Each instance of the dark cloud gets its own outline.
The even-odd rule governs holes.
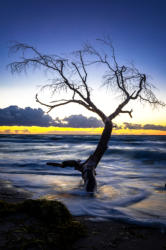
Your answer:
[[[127,128],[130,129],[142,129],[142,126],[139,124],[126,123],[122,123],[124,124],[124,128],[127,129]]]
[[[81,115],[72,115],[61,120],[57,117],[54,121],[50,115],[43,113],[45,112],[41,109],[33,109],[29,107],[26,107],[25,109],[17,107],[18,106],[9,106],[9,107],[2,109],[0,109],[0,126],[11,126],[15,125],[20,126],[38,126],[45,127],[54,126],[63,127],[84,128],[94,128],[103,127],[103,125],[102,121],[94,117],[86,117],[80,114]],[[123,128],[126,129],[134,129],[138,130],[142,129],[147,130],[155,130],[166,131],[166,126],[149,124],[142,125],[138,124],[127,123],[123,123]],[[117,124],[114,124],[114,130],[117,130],[122,129],[122,126],[118,126]],[[22,132],[29,133],[26,130]]]
[[[119,127],[118,125],[114,123],[113,125],[113,129],[116,130],[124,129],[122,128],[124,127],[120,125]]]
[[[124,123],[124,128],[127,129],[127,128],[130,129],[134,129],[141,130],[139,129],[149,130],[153,130],[166,131],[166,126],[159,125],[147,124],[143,125],[143,126],[139,124]]]
[[[9,106],[9,107],[2,109],[0,109],[0,126],[10,126],[14,125],[21,126],[42,126],[47,127],[52,125],[56,126],[57,125],[53,119],[49,115],[45,114],[43,110],[41,109],[33,109],[29,107],[27,107],[24,109],[20,108],[17,106]]]
[[[24,109],[17,106],[9,106],[9,107],[2,109],[0,109],[0,126],[15,126],[13,125],[22,126],[40,126],[44,127],[55,126],[63,127],[84,128],[92,128],[103,127],[103,123],[99,120],[97,118],[93,117],[88,118],[82,115],[72,115],[62,120],[58,119],[57,117],[54,121],[50,115],[45,114],[43,110],[39,108],[40,109],[33,109],[29,107],[27,107]],[[26,130],[25,133],[27,132]]]
[[[65,118],[63,121],[63,122],[67,123],[63,126],[67,127],[80,128],[94,128],[103,127],[103,125],[102,121],[101,121],[94,117],[90,117],[88,118],[82,115],[72,115],[70,116]]]
[[[155,130],[166,131],[166,126],[159,125],[147,124],[143,126],[143,129],[151,130]]]

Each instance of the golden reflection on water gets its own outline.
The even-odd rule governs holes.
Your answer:
[[[131,205],[130,207],[139,213],[139,212],[146,217],[147,215],[153,217],[155,216],[156,218],[162,216],[166,217],[165,209],[166,197],[164,192],[158,191],[155,192],[159,194],[153,194],[146,199],[139,202]]]
[[[162,188],[164,189],[155,190],[156,193],[161,193],[159,194],[164,193],[166,194],[166,189]]]
[[[58,193],[54,194],[48,194],[41,197],[40,198],[48,199],[49,200],[62,199],[64,198],[69,199],[79,197],[86,197],[86,195],[81,195],[79,191],[77,194],[77,190],[76,188],[76,192],[72,192],[73,193],[67,192],[69,191],[69,189],[66,189],[66,193],[65,190],[61,188],[61,190],[59,187]],[[104,198],[107,198],[112,199],[119,196],[120,193],[121,192],[111,186],[108,186],[104,185],[98,189],[97,193],[96,193],[92,196],[100,199]],[[57,191],[57,187],[56,186],[54,190]],[[75,191],[74,190],[72,187],[70,190],[71,190]],[[91,195],[87,193],[87,196]]]
[[[114,198],[120,194],[120,191],[119,191],[111,186],[105,185],[99,188],[99,192],[97,192],[96,197],[99,198],[105,198],[107,197],[112,199],[113,198]]]
[[[53,200],[64,198],[69,198],[67,199],[72,198],[73,198],[73,194],[67,193],[60,193],[58,194],[52,194],[54,195],[50,194],[46,195],[41,197],[42,199]]]
[[[163,194],[164,192],[166,195],[166,189],[165,185],[161,186],[157,185],[159,184],[155,184],[153,185],[155,188],[154,192],[157,193]]]

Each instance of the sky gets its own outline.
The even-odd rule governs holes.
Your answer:
[[[157,87],[156,91],[156,95],[164,101],[166,98],[166,85],[165,81],[166,77],[166,31],[166,1],[162,0],[141,0],[137,1],[127,0],[69,0],[49,0],[45,1],[41,0],[31,1],[7,0],[1,2],[0,7],[0,117],[2,117],[0,125],[0,133],[36,133],[36,131],[43,133],[58,133],[68,131],[66,125],[76,129],[71,130],[80,133],[80,122],[84,129],[82,133],[97,133],[101,132],[101,126],[96,115],[95,120],[89,118],[95,115],[78,106],[71,105],[53,110],[46,118],[40,109],[43,108],[40,104],[35,102],[35,95],[42,85],[46,83],[49,77],[48,73],[38,70],[34,71],[30,70],[26,73],[12,75],[10,71],[6,66],[13,61],[18,60],[18,55],[9,53],[9,48],[14,41],[23,42],[34,46],[43,53],[50,54],[66,55],[75,50],[80,49],[84,42],[89,41],[96,45],[96,38],[101,38],[105,36],[109,36],[113,43],[119,63],[123,63],[127,64],[133,62],[140,71],[144,72],[148,75],[151,82]],[[166,108],[154,110],[147,105],[132,104],[133,112],[133,117],[132,119],[125,114],[119,116],[115,121],[119,129],[116,129],[115,133],[144,134],[166,134]],[[96,68],[92,70],[90,86],[94,89],[93,95],[93,99],[108,115],[118,103],[117,98],[111,100],[111,92],[107,91],[101,87],[102,82],[101,77],[101,69]],[[33,113],[40,113],[39,119],[39,123],[28,122],[29,120],[33,121]],[[71,118],[78,121],[78,125],[73,124]],[[92,127],[96,121],[96,127],[93,131]],[[26,107],[30,107],[28,116]],[[45,127],[43,121],[43,116],[45,120]],[[9,113],[4,117],[5,112]],[[88,126],[91,128],[87,132]]]

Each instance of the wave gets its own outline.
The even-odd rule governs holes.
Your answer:
[[[112,136],[107,150],[97,170],[97,175],[98,191],[94,197],[90,196],[84,191],[80,173],[70,168],[61,169],[46,165],[46,161],[60,161],[68,159],[78,159],[85,160],[94,150],[100,137],[97,135],[80,135],[15,135],[0,135],[0,172],[2,178],[12,181],[15,185],[29,190],[33,192],[35,198],[45,196],[50,197],[50,199],[59,199],[65,203],[73,214],[78,215],[87,215],[99,218],[110,218],[123,219],[140,223],[159,224],[163,221],[166,225],[165,199],[166,156],[165,152],[166,144],[166,136]]]
[[[147,150],[146,148],[138,149],[133,148],[127,149],[129,148],[125,149],[121,148],[122,149],[110,148],[109,148],[105,154],[107,155],[105,156],[117,155],[129,158],[129,159],[131,158],[140,160],[144,161],[145,160],[149,160],[154,162],[157,161],[166,161],[166,153],[154,150]],[[157,150],[161,150],[160,148]]]

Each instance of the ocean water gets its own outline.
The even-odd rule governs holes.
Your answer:
[[[74,135],[0,135],[0,178],[11,181],[17,186],[32,192],[34,199],[38,198],[57,199],[63,202],[69,209],[72,214],[77,216],[81,216],[85,215],[97,219],[111,219],[126,220],[132,222],[166,228],[166,190],[165,186],[166,182],[166,136],[113,136],[111,137],[108,149],[96,170],[97,174],[96,178],[98,183],[97,192],[93,195],[86,193],[84,189],[82,180],[79,172],[69,167],[64,169],[46,165],[48,161],[57,161],[72,159],[78,159],[85,160],[95,148],[100,136]]]

